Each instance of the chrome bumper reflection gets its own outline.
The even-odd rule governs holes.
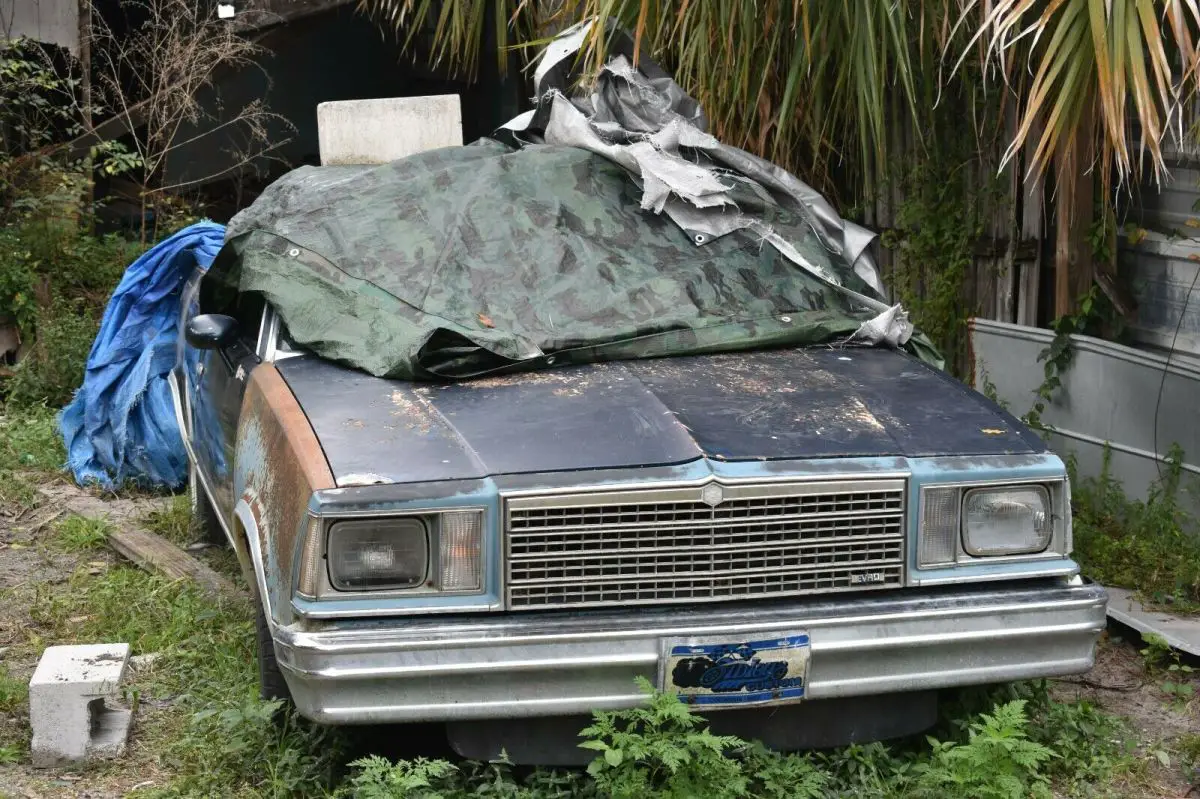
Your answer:
[[[633,685],[636,675],[657,681],[664,637],[807,631],[813,641],[807,694],[811,699],[935,688],[1078,673],[1092,667],[1096,639],[1104,627],[1107,597],[1102,587],[1077,580],[969,589],[913,590],[853,599],[793,601],[735,607],[666,608],[546,614],[499,615],[485,618],[345,623],[322,633],[275,629],[277,655],[300,712],[317,721],[337,724],[562,715],[633,706],[644,700]]]

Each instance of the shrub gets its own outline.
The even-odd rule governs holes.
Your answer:
[[[6,386],[6,401],[22,407],[39,404],[55,407],[66,405],[82,382],[86,360],[94,338],[99,328],[99,318],[94,309],[87,308],[82,302],[58,299],[38,317],[36,343],[15,369]]]
[[[1128,499],[1110,472],[1110,453],[1106,451],[1100,477],[1072,481],[1074,488],[1073,502],[1075,554],[1088,576],[1109,585],[1137,590],[1151,603],[1169,604],[1176,610],[1200,609],[1200,532],[1196,520],[1184,511],[1178,500],[1181,489],[1183,452],[1174,445],[1169,454],[1165,474],[1152,486],[1146,501]]]
[[[969,724],[968,741],[962,744],[928,739],[932,750],[930,759],[916,767],[917,780],[916,795],[939,799],[1023,799],[1027,797],[1052,797],[1048,777],[1041,773],[1041,767],[1055,755],[1044,745],[1028,740],[1025,700],[1015,700],[996,707],[992,714],[983,714]]]

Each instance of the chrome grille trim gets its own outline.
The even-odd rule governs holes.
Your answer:
[[[905,479],[861,479],[796,483],[702,484],[661,488],[602,490],[505,498],[505,591],[509,609],[600,607],[612,605],[710,601],[885,589],[905,584]],[[719,485],[724,498],[715,507],[705,503],[702,493],[711,485]]]

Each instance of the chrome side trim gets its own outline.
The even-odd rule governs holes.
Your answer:
[[[253,575],[259,598],[263,605],[263,611],[270,627],[275,624],[270,594],[267,585],[264,565],[262,561],[262,545],[257,524],[245,498],[239,498],[234,509],[235,516],[240,519],[246,531],[248,547],[253,569]]]
[[[205,475],[200,467],[191,444],[189,432],[190,428],[185,422],[183,415],[183,405],[174,371],[167,375],[177,422],[189,464],[189,480],[193,477],[197,478],[200,488],[206,495],[210,504],[215,508],[216,504],[213,499],[213,495]],[[236,546],[230,524],[218,513],[214,513],[230,546],[236,551]]]
[[[281,318],[268,302],[264,306],[263,322],[260,331],[259,347],[257,353],[263,363],[275,362],[302,355],[303,353],[278,349],[281,326]]]

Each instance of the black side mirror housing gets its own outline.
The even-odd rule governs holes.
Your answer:
[[[201,314],[191,318],[188,322],[185,335],[188,344],[198,349],[215,349],[224,347],[233,342],[237,334],[238,324],[236,320],[230,316],[218,314]]]

